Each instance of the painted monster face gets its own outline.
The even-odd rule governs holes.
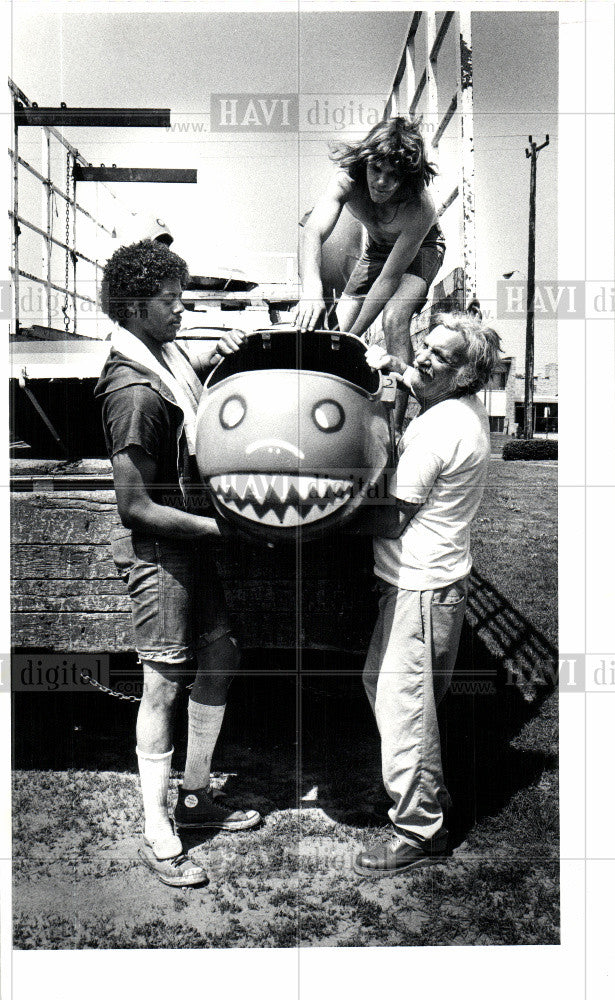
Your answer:
[[[380,377],[365,364],[363,343],[351,335],[320,332],[271,331],[253,333],[242,351],[223,360],[207,382],[197,416],[196,456],[201,475],[210,485],[214,503],[221,514],[253,534],[273,540],[292,537],[299,527],[305,538],[337,525],[354,513],[377,483],[389,459],[389,433],[386,409],[381,400]]]

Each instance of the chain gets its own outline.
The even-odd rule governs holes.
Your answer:
[[[108,694],[112,697],[133,703],[138,703],[142,700],[134,695],[127,695],[122,692],[116,691],[102,684],[91,676],[84,670],[82,670],[80,675],[82,680],[104,693]]]
[[[126,694],[108,687],[95,679],[84,670],[82,670],[80,675],[82,680],[97,689],[117,699],[134,703],[139,703],[142,699],[134,695]],[[193,683],[186,686],[189,691],[193,688]]]
[[[71,154],[67,151],[66,162],[66,207],[65,230],[65,294],[64,305],[62,309],[64,317],[64,325],[66,334],[68,335],[70,326],[69,309],[69,249],[70,227],[70,204],[69,200],[70,194],[71,162]]]

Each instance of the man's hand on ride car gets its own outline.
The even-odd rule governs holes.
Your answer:
[[[389,354],[380,344],[372,344],[366,349],[365,359],[368,365],[374,369],[384,371],[391,374],[396,377],[401,378],[408,365],[396,356]]]
[[[307,288],[304,292],[293,313],[292,320],[293,325],[301,331],[313,330],[317,325],[320,318],[325,310],[325,302],[320,291],[311,296]]]
[[[238,351],[246,341],[246,334],[242,331],[233,329],[224,331],[222,335],[217,342],[215,350],[208,363],[213,366],[218,364],[222,357],[230,355]]]

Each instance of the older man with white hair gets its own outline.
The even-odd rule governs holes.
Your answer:
[[[462,628],[470,569],[470,525],[481,502],[490,454],[489,418],[476,393],[487,384],[500,354],[499,336],[476,316],[461,314],[438,314],[411,367],[377,347],[368,348],[367,359],[372,367],[391,371],[411,392],[422,407],[400,441],[400,458],[390,485],[391,503],[376,512],[380,523],[374,543],[375,571],[381,590],[379,613],[364,668],[364,685],[381,735],[383,783],[393,803],[389,811],[395,836],[391,842],[359,853],[353,862],[356,873],[369,876],[393,875],[442,859],[448,854],[446,818],[451,801],[444,783],[436,708],[449,687]]]

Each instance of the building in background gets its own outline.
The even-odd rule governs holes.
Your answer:
[[[490,428],[493,433],[515,434],[515,418],[516,362],[515,357],[502,357],[491,376],[488,385],[478,394],[486,409],[489,416]]]
[[[524,371],[517,372],[517,359],[513,357],[503,357],[498,364],[487,386],[479,393],[479,397],[484,404],[489,416],[491,432],[515,436],[523,433],[524,425]],[[534,431],[539,435],[556,435],[558,431],[558,367],[556,363],[550,363],[545,366],[544,372],[534,375]]]
[[[534,389],[533,410],[534,432],[539,435],[556,435],[558,431],[558,363],[548,363],[542,373],[536,373],[534,377]],[[522,374],[515,376],[515,420],[519,429],[523,432],[524,422],[524,378]]]

